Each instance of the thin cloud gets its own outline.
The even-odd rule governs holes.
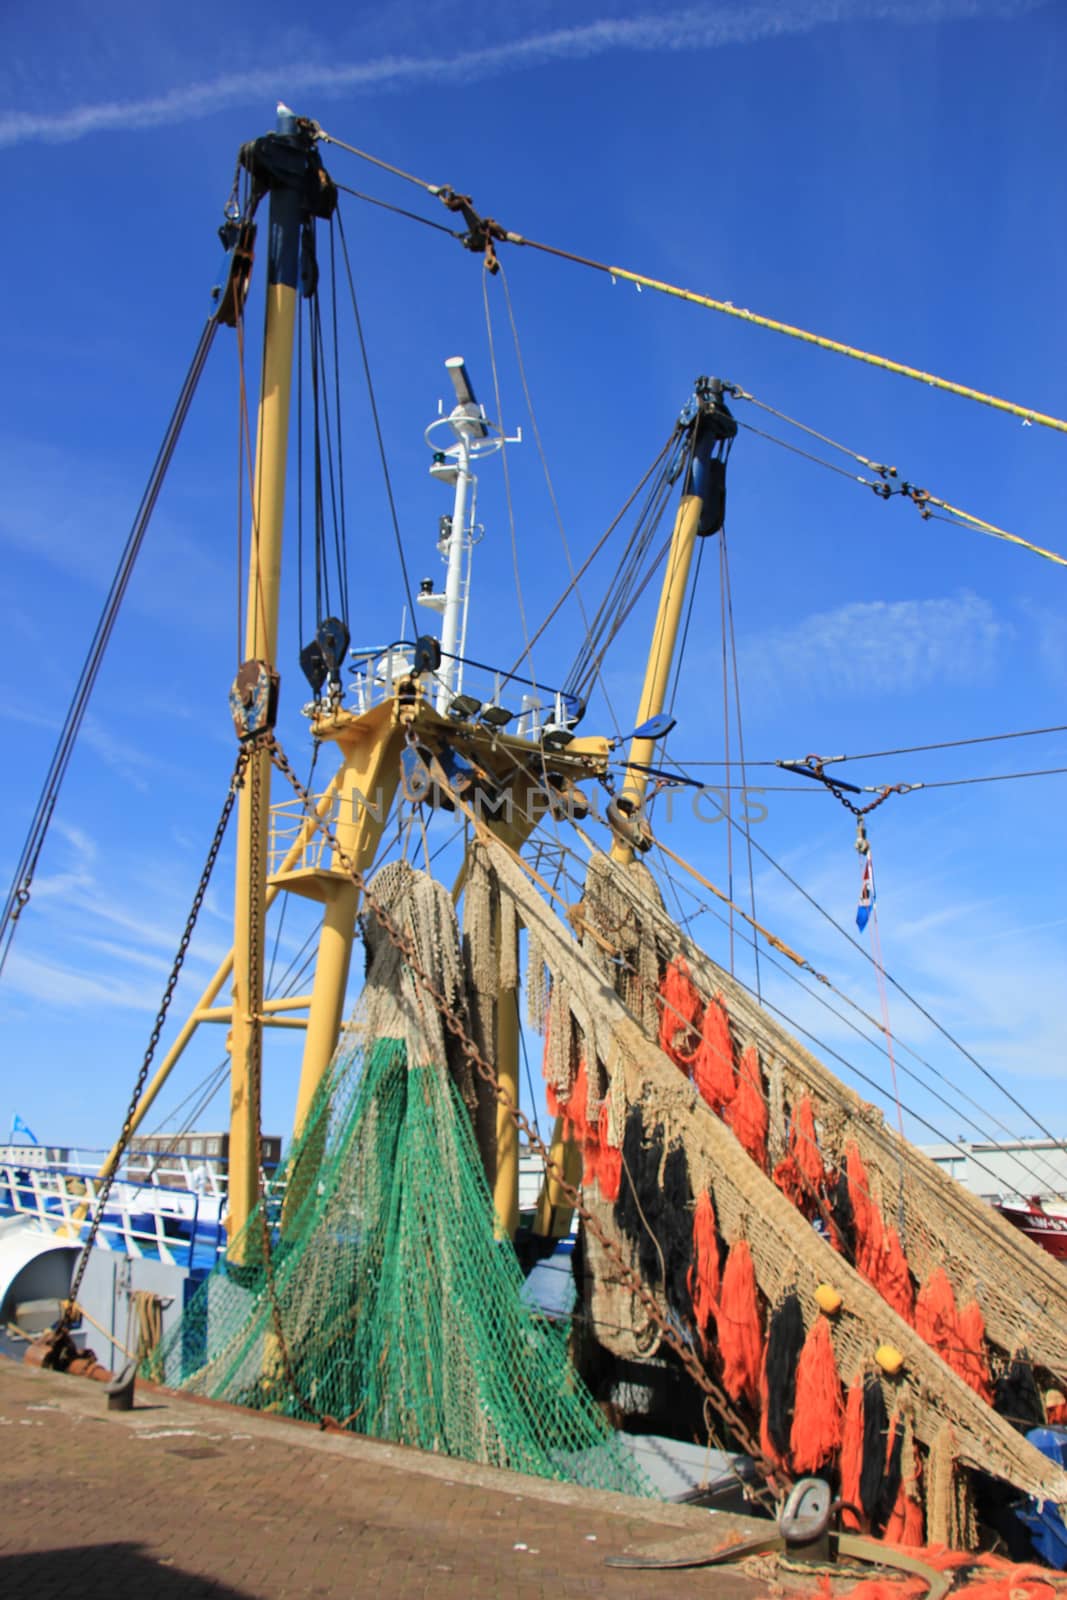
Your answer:
[[[383,55],[369,61],[262,67],[178,86],[162,94],[135,100],[114,99],[58,111],[11,110],[0,116],[0,148],[37,140],[63,142],[106,131],[127,131],[169,124],[282,95],[293,100],[309,89],[326,96],[455,81],[467,84],[526,68],[626,52],[664,53],[748,44],[808,33],[828,25],[862,21],[909,25],[984,18],[1011,18],[1039,6],[1044,0],[807,0],[807,4],[785,4],[779,3],[722,7],[693,6],[664,14],[604,20],[532,34],[448,56]]]
[[[812,614],[794,625],[757,636],[743,652],[743,677],[769,694],[777,691],[835,700],[862,690],[867,694],[896,694],[920,691],[934,685],[972,684],[989,680],[1008,629],[985,598],[966,592],[954,597],[915,600],[851,602],[830,611]]]

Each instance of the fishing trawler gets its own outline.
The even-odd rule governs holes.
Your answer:
[[[175,418],[179,427],[218,331],[243,335],[260,203],[268,201],[263,379],[255,437],[243,661],[229,694],[237,748],[216,831],[118,1141],[40,1254],[67,1258],[60,1319],[33,1350],[46,1365],[70,1364],[120,1173],[140,1127],[197,1028],[225,1024],[231,1085],[224,1247],[207,1277],[162,1289],[165,1260],[138,1260],[126,1293],[154,1294],[166,1314],[136,1351],[145,1375],[195,1393],[529,1472],[640,1493],[654,1492],[649,1459],[633,1442],[653,1435],[715,1459],[752,1503],[768,1503],[808,1474],[832,1481],[854,1526],[895,1545],[975,1547],[982,1528],[1031,1528],[1035,1549],[1052,1562],[1063,1553],[1067,1474],[1048,1399],[1067,1379],[1067,1284],[1058,1265],[943,1173],[787,1031],[735,972],[711,959],[667,909],[655,865],[726,906],[749,940],[818,979],[812,965],[668,845],[653,825],[652,796],[697,782],[666,757],[672,678],[700,541],[723,540],[727,466],[744,390],[701,376],[629,504],[630,534],[572,671],[557,683],[534,674],[528,638],[516,662],[475,660],[467,645],[478,462],[516,443],[478,400],[462,358],[445,362],[455,400],[426,429],[430,475],[453,494],[438,531],[445,583],[423,582],[417,602],[432,621],[367,645],[329,605],[331,467],[315,234],[333,225],[338,194],[320,153],[334,139],[282,107],[276,130],[244,146],[223,233],[227,264]],[[303,782],[278,735],[281,558],[295,330],[304,305],[315,358],[313,464],[316,619],[300,655],[311,741],[335,763],[325,789]],[[158,1064],[155,1049],[231,814],[237,838],[233,945]],[[661,566],[660,599],[632,727],[589,732],[591,696],[613,638]],[[292,1145],[272,1175],[260,1125],[266,1039],[286,1025],[304,1032]],[[268,910],[288,899],[322,908],[308,990],[267,993]],[[464,244],[491,274],[507,235],[450,190],[438,195],[465,223]],[[532,1263],[549,1260],[577,1226],[569,1280],[550,1308],[529,1291]],[[521,1068],[527,1033],[544,1035],[542,1077],[553,1133],[538,1134]],[[7,912],[26,906],[57,783],[51,774]],[[520,1230],[520,1138],[541,1168],[531,1227]],[[837,792],[860,794],[812,756],[792,770]],[[445,818],[453,828],[444,881],[428,833]],[[366,978],[349,1004],[350,963],[359,938]],[[123,560],[135,560],[147,511]]]

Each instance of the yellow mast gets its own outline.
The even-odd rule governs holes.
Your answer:
[[[638,734],[631,738],[623,794],[636,816],[643,810],[649,775],[642,768],[650,764],[657,739],[639,736],[646,723],[663,712],[674,659],[678,632],[697,537],[712,535],[722,528],[725,503],[725,452],[736,431],[736,423],[722,399],[722,385],[716,380],[700,379],[682,418],[690,427],[685,477],[668,556],[637,715]],[[617,836],[612,848],[612,858],[625,864],[633,860],[633,847]],[[724,453],[715,456],[717,445]]]
[[[621,800],[623,808],[639,825],[650,775],[642,769],[651,762],[657,740],[644,734],[645,725],[664,710],[696,539],[718,532],[722,527],[725,503],[725,458],[737,425],[722,398],[722,385],[716,380],[700,379],[680,421],[687,427],[687,452],[682,492],[675,520],[637,715],[637,732],[631,740]],[[545,1237],[565,1238],[571,1227],[572,1211],[557,1180],[546,1177],[538,1203],[534,1232]],[[563,1117],[556,1117],[551,1144],[551,1158],[572,1185],[580,1182],[581,1164],[578,1152],[565,1135]],[[634,845],[617,831],[611,849],[613,859],[625,865],[634,861]]]
[[[295,322],[299,276],[314,265],[306,257],[313,217],[330,215],[335,196],[318,157],[310,127],[280,105],[277,131],[243,147],[240,157],[259,193],[270,193],[269,238],[262,388],[259,401],[245,644],[246,662],[276,672],[282,534]],[[232,1025],[228,1043],[231,1057],[231,1102],[227,1226],[232,1246],[255,1206],[258,1190],[258,1096],[256,1086],[262,1049],[263,935],[267,890],[267,857],[271,766],[268,752],[254,754],[239,798],[235,905]]]

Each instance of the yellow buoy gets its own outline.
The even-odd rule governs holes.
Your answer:
[[[820,1283],[814,1292],[815,1301],[822,1311],[832,1315],[839,1311],[843,1303],[842,1296],[838,1290],[828,1283]]]
[[[875,1360],[885,1373],[890,1376],[895,1376],[902,1370],[904,1363],[903,1354],[895,1347],[889,1344],[881,1344],[875,1354]]]

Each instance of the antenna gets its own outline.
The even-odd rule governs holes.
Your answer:
[[[446,359],[445,365],[451,379],[457,401],[457,411],[461,412],[472,424],[470,430],[473,437],[486,438],[490,435],[486,424],[483,410],[476,401],[464,360],[460,355]]]
[[[454,486],[452,515],[439,518],[438,548],[446,563],[445,589],[438,591],[430,579],[423,580],[416,602],[441,614],[441,646],[443,658],[437,676],[436,708],[443,716],[462,687],[464,654],[470,591],[472,549],[478,538],[475,509],[477,479],[471,464],[501,448],[503,444],[521,442],[521,432],[506,441],[499,427],[488,420],[483,407],[477,402],[463,357],[455,355],[444,362],[456,396],[456,405],[448,415],[440,414],[424,433],[433,455],[430,472],[437,481]],[[451,433],[452,443],[441,436]]]

